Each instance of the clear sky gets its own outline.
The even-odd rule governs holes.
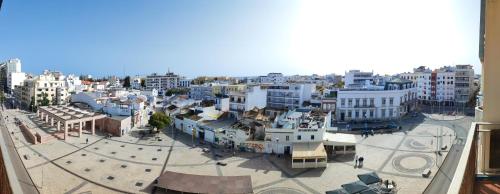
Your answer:
[[[281,72],[285,74],[323,74],[335,73],[342,74],[349,69],[360,69],[385,74],[411,71],[415,66],[424,65],[434,68],[444,65],[459,64],[472,64],[478,74],[481,65],[478,58],[479,0],[333,0],[329,1],[257,0],[181,0],[177,1],[157,0],[84,0],[77,1],[59,0],[43,1],[39,0],[4,0],[0,15],[0,61],[12,58],[21,58],[24,71],[39,74],[43,69],[60,70],[67,74],[120,75],[148,74],[154,72],[164,73],[169,69],[176,73],[190,77],[202,75],[227,75],[231,76],[264,75],[270,72]]]

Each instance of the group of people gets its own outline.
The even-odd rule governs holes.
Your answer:
[[[363,165],[364,157],[360,156],[359,158],[357,154],[355,157],[355,166],[353,167],[357,168],[359,167],[360,169]]]
[[[363,135],[361,136],[367,138],[369,135],[374,136],[375,133],[374,130],[369,130],[371,131],[366,130],[364,131],[363,131],[361,135]]]

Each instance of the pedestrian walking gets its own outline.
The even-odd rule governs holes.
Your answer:
[[[355,155],[355,167],[359,166],[358,165],[358,155]]]
[[[88,144],[88,138],[86,138],[86,144]]]
[[[361,156],[362,157],[359,157],[358,161],[359,159],[359,166],[362,167],[363,165],[364,158]]]

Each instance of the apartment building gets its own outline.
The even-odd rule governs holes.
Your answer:
[[[66,104],[68,95],[63,75],[59,72],[52,72],[45,70],[42,74],[33,78],[26,79],[21,86],[17,86],[14,91],[14,95],[20,106],[24,108],[30,108],[30,104],[34,101],[33,104],[36,106],[40,105],[41,101],[46,97],[52,105],[57,105]]]
[[[243,112],[248,111],[254,108],[260,109],[266,107],[267,88],[263,86],[255,85],[239,85],[233,86],[231,85],[227,88],[231,88],[229,94],[229,111],[235,116],[241,115]]]
[[[171,72],[169,72],[164,75],[162,75],[154,73],[150,75],[146,76],[145,80],[146,90],[150,90],[154,89],[158,90],[160,94],[163,94],[168,90],[173,88],[177,88],[179,83],[179,76]]]
[[[24,78],[25,80],[25,74],[21,72],[21,62],[19,59],[15,58],[16,59],[10,59],[4,62],[0,63],[0,88],[4,91],[10,93],[12,93],[13,90],[16,85],[20,85],[20,84]]]
[[[455,100],[455,69],[452,67],[443,67],[434,71],[431,75],[431,100],[435,100],[439,102],[443,102],[446,104],[450,104],[451,106]]]
[[[213,95],[218,96],[223,96],[228,94],[228,89],[227,89],[229,85],[226,83],[213,83],[212,85],[211,83],[212,89],[212,91]]]
[[[398,78],[395,78],[387,82],[385,86],[376,86],[366,87],[363,89],[340,89],[337,91],[336,110],[336,119],[341,122],[350,121],[382,120],[391,120],[399,118],[415,108],[417,92],[415,85],[412,81]]]
[[[132,90],[133,89],[140,89],[142,88],[141,81],[142,79],[140,77],[136,76],[137,77],[133,77],[130,82]]]
[[[359,88],[367,84],[373,84],[374,80],[373,76],[373,72],[363,72],[359,70],[351,70],[347,72],[346,71],[344,78],[344,84],[345,82],[344,88]]]
[[[278,84],[282,84],[286,82],[286,78],[284,77],[282,73],[270,73],[266,76],[260,76],[259,78],[259,82],[262,83]]]
[[[457,102],[466,103],[472,98],[474,98],[473,94],[474,94],[475,89],[474,88],[474,77],[475,79],[474,71],[471,65],[456,65],[455,74],[455,98]]]
[[[214,100],[215,96],[213,93],[212,86],[209,84],[206,84],[202,85],[190,85],[189,97],[192,99],[197,100]]]
[[[299,108],[303,106],[304,101],[310,101],[311,99],[312,93],[314,93],[316,89],[314,84],[275,84],[267,87],[267,107],[266,114],[274,117],[278,114],[285,112],[287,110],[291,110]]]
[[[457,65],[453,67],[447,66],[432,71],[424,66],[414,69],[414,73],[404,73],[400,74],[401,78],[410,80],[417,85],[417,94],[419,102],[425,104],[440,102],[446,105],[455,105],[458,103],[466,103],[473,97],[472,95],[474,91],[474,71],[470,65]]]

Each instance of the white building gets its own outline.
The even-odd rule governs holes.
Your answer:
[[[84,90],[84,86],[83,86],[81,81],[78,76],[76,76],[72,74],[70,74],[64,78],[65,86],[67,88],[67,92],[72,93],[79,93],[83,91]]]
[[[215,96],[212,92],[212,86],[209,84],[205,84],[203,85],[190,85],[189,97],[195,100],[214,100]]]
[[[455,101],[455,74],[454,68],[450,67],[444,67],[435,71],[436,78],[435,81],[436,82],[435,87],[435,96],[434,100],[441,102],[445,101],[446,102],[451,102]],[[431,87],[433,84],[434,79],[433,81],[431,78]],[[431,88],[431,95],[433,94],[432,87]]]
[[[400,77],[404,79],[411,80],[415,85],[416,83],[417,93],[417,99],[421,102],[426,101],[431,99],[431,92],[432,70],[429,69],[424,66],[419,66],[421,67],[415,68],[413,73],[404,73],[400,74]]]
[[[327,126],[330,126],[331,117],[331,113],[325,114],[322,112],[314,112],[308,109],[296,109],[284,113],[276,118],[271,129],[266,129],[266,136],[265,138],[268,152],[282,154],[292,155],[292,168],[307,168],[326,167],[327,163],[327,155],[323,143]]]
[[[280,84],[282,84],[286,82],[286,78],[284,77],[282,73],[270,73],[266,76],[260,76],[259,78],[260,83]]]
[[[471,65],[456,65],[455,73],[455,98],[457,102],[465,103],[472,99],[475,91],[474,81],[475,77],[474,70]]]
[[[191,84],[191,82],[192,80],[184,78],[180,78],[182,79],[179,79],[178,84],[177,86],[181,88],[189,88]]]
[[[359,70],[351,70],[347,72],[346,71],[344,78],[344,88],[359,88],[367,84],[373,84],[374,80],[373,76],[373,72],[362,72]]]
[[[45,70],[43,74],[30,79],[26,79],[21,86],[17,86],[14,91],[14,95],[16,99],[21,106],[25,108],[29,108],[30,104],[34,99],[33,105],[38,106],[46,97],[49,101],[50,105],[57,105],[66,104],[68,95],[67,91],[65,86],[64,77],[61,72],[52,72]]]
[[[268,110],[266,110],[266,114],[274,117],[278,114],[280,114],[286,110],[291,110],[299,108],[303,106],[304,101],[310,101],[312,95],[316,90],[315,84],[274,84],[276,85],[271,85],[267,87],[267,99],[266,101]]]
[[[368,89],[341,89],[337,91],[336,119],[341,122],[348,121],[379,120],[386,120],[397,119],[414,109],[416,100],[417,93],[413,83],[409,80],[405,80],[397,78],[387,82],[383,88],[375,87]]]
[[[131,79],[131,88],[134,89],[138,89],[138,90],[142,88],[141,83],[141,78],[139,77],[135,77]]]
[[[93,111],[98,112],[103,112],[110,115],[115,116],[122,116],[131,117],[132,126],[145,126],[148,122],[150,113],[153,111],[152,106],[154,102],[150,99],[155,99],[142,94],[136,93],[129,93],[115,97],[111,95],[106,92],[83,92],[71,95],[71,103],[82,103],[88,105]]]
[[[21,86],[26,78],[26,74],[23,72],[11,72],[7,78],[7,91],[11,93],[13,93],[15,87],[17,86]]]
[[[13,90],[16,83],[18,83],[18,80],[22,78],[23,77],[19,74],[15,74],[21,72],[21,62],[19,59],[15,58],[16,59],[11,59],[4,62],[0,63],[0,86],[1,90],[3,90],[7,92],[12,93]],[[15,78],[11,78],[13,72],[14,74],[15,72],[14,76],[16,76]],[[10,84],[9,82],[10,79]]]
[[[145,79],[145,83],[146,87],[147,90],[156,89],[160,92],[159,93],[163,95],[166,91],[173,88],[177,88],[179,83],[179,76],[173,73],[169,72],[164,75],[160,75],[155,73],[147,76]]]
[[[427,104],[434,102],[442,102],[445,104],[453,105],[457,103],[466,103],[471,99],[474,91],[473,87],[474,71],[470,65],[456,65],[455,67],[447,66],[432,71],[422,66],[418,68],[415,68],[413,73],[404,73],[400,74],[400,78],[412,80],[416,84],[417,90],[417,95],[420,102]]]
[[[109,83],[109,87],[122,87],[120,80],[117,76],[111,76],[108,81]]]
[[[266,107],[267,88],[256,85],[246,85],[243,90],[233,91],[229,91],[229,111],[235,115],[239,115],[244,112],[252,109],[256,107],[256,108],[261,109]]]

